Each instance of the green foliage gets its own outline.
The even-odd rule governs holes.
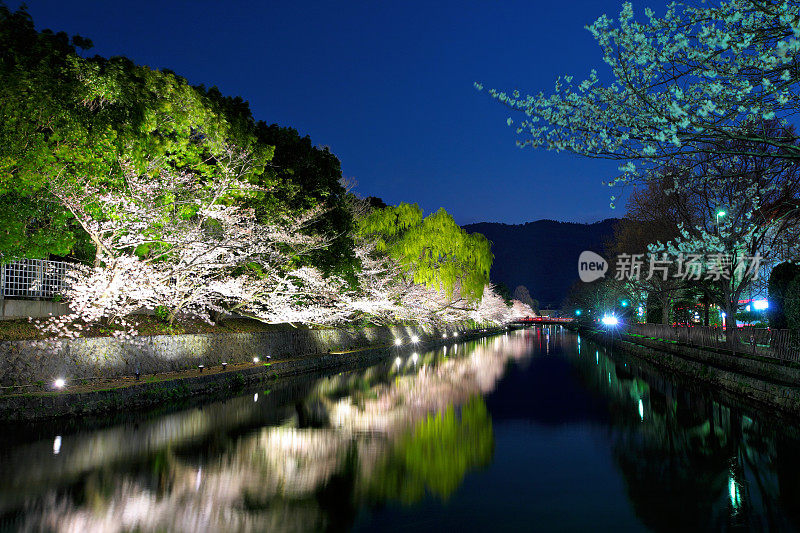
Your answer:
[[[125,175],[151,176],[165,168],[175,172],[190,171],[198,176],[198,185],[211,184],[222,175],[221,161],[230,145],[248,153],[246,172],[260,175],[272,154],[271,147],[257,143],[254,121],[242,99],[225,99],[217,92],[193,88],[182,78],[168,71],[155,71],[124,58],[79,57],[75,45],[88,46],[90,42],[77,36],[70,41],[64,33],[37,32],[29,15],[23,9],[13,12],[0,4],[0,116],[0,201],[5,233],[0,240],[0,254],[43,257],[49,254],[63,255],[76,248],[87,252],[80,225],[72,221],[75,209],[60,199],[69,190],[111,192],[125,186]],[[190,203],[177,208],[179,199],[164,196],[164,217],[192,217]],[[116,216],[112,213],[99,212],[90,195],[81,207],[100,220]],[[160,220],[149,221],[156,236]]]
[[[51,255],[66,256],[78,245],[80,229],[70,214],[52,201],[47,201],[40,195],[33,196],[11,192],[0,196],[0,225],[3,229],[0,233],[0,251],[5,259],[24,256],[29,258],[46,259]]]
[[[154,310],[154,315],[158,321],[164,323],[168,323],[170,320],[170,316],[171,314],[169,309],[165,306],[157,306]]]
[[[785,302],[789,287],[793,280],[797,278],[800,273],[800,266],[789,262],[784,262],[775,266],[771,271],[768,284],[768,296],[769,306],[767,313],[771,327],[778,329],[786,329],[788,324],[785,307]]]
[[[302,259],[327,273],[334,272],[351,277],[356,264],[352,239],[353,220],[347,207],[339,160],[326,148],[313,147],[308,137],[300,137],[296,130],[255,122],[247,102],[238,97],[225,97],[217,88],[193,87],[171,71],[158,71],[135,64],[127,58],[80,57],[77,49],[92,46],[85,38],[36,31],[32,19],[24,8],[13,12],[0,3],[0,138],[0,222],[5,230],[0,237],[0,255],[42,257],[74,253],[82,259],[95,254],[85,228],[75,220],[75,209],[59,199],[64,190],[89,190],[110,193],[125,187],[125,175],[150,176],[165,169],[175,172],[190,171],[198,177],[197,187],[211,186],[223,176],[226,151],[232,146],[249,156],[240,166],[244,178],[263,187],[264,191],[254,197],[235,192],[219,202],[243,202],[256,209],[261,221],[270,223],[320,207],[325,213],[303,229],[309,234],[323,234],[331,244]],[[194,217],[197,206],[184,198],[166,194],[158,200],[164,217],[147,221],[154,241],[135,250],[140,257],[159,255],[166,250],[159,233],[170,219]],[[120,213],[104,212],[90,197],[80,206],[98,220],[117,217]]]
[[[451,405],[444,411],[428,417],[417,425],[411,433],[400,440],[372,477],[370,491],[372,496],[380,500],[394,499],[408,504],[416,502],[423,498],[426,492],[445,500],[458,488],[468,471],[490,464],[494,445],[492,423],[484,401],[479,397],[474,397],[462,407],[459,414]]]
[[[341,182],[342,178],[340,160],[326,147],[314,147],[309,136],[301,137],[295,129],[258,122],[254,129],[260,146],[274,146],[274,155],[270,164],[256,179],[257,183],[273,187],[268,194],[263,195],[254,204],[261,219],[270,219],[283,216],[289,216],[317,208],[323,208],[323,214],[304,229],[308,234],[323,235],[330,244],[323,249],[312,253],[303,260],[327,273],[335,273],[348,276],[355,266],[354,245],[352,237],[353,219],[346,203],[347,192]]]
[[[378,251],[387,253],[399,262],[412,275],[414,282],[445,292],[448,296],[453,294],[456,285],[460,283],[463,296],[477,301],[482,297],[484,287],[489,283],[489,273],[493,258],[488,240],[481,234],[469,234],[457,225],[451,216],[443,209],[423,218],[421,209],[415,204],[402,203],[398,205],[375,210],[359,222],[359,232],[376,240]]]
[[[760,322],[763,317],[763,313],[756,311],[742,311],[736,313],[736,319],[744,323],[751,324]]]

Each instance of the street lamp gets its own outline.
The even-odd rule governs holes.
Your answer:
[[[602,324],[606,326],[617,326],[619,322],[618,318],[616,316],[612,315],[604,315],[601,320]]]
[[[715,215],[715,224],[716,226],[717,232],[719,235],[719,219],[726,216],[726,211],[722,210],[718,210]]]

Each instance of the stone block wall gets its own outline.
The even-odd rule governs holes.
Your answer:
[[[412,335],[417,335],[421,340],[441,338],[444,331],[413,326],[393,326],[356,329],[314,329],[300,328],[287,330],[229,334],[201,334],[142,336],[131,342],[106,337],[84,338],[52,342],[30,341],[0,341],[0,386],[25,385],[40,382],[49,383],[60,377],[71,381],[96,378],[113,378],[133,375],[137,370],[143,375],[184,370],[203,364],[207,367],[218,365],[223,362],[236,363],[252,361],[254,356],[264,360],[269,356],[275,361],[331,352],[347,351],[370,346],[391,345],[398,336],[408,343]]]

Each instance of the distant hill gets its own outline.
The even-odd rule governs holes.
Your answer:
[[[580,253],[585,250],[591,250],[602,254],[604,243],[613,236],[613,228],[618,219],[608,219],[592,224],[586,224],[541,220],[518,225],[511,225],[500,223],[477,223],[464,226],[465,231],[481,233],[492,242],[492,250],[495,257],[491,272],[491,279],[496,282],[504,282],[513,293],[516,286],[525,285],[543,308],[559,307],[568,293],[570,287],[578,278],[577,264]]]

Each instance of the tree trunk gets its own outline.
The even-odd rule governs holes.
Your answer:
[[[670,325],[671,323],[670,319],[671,311],[671,299],[669,293],[666,293],[662,298],[662,318],[661,322],[665,325]]]
[[[735,314],[738,307],[738,301],[734,303],[727,301],[725,307],[725,313],[726,315],[724,321],[727,341],[729,348],[735,352],[740,351],[740,347],[738,345],[738,331]]]
[[[96,244],[96,250],[93,265],[96,268],[102,266],[101,253],[101,246],[98,244]]]

